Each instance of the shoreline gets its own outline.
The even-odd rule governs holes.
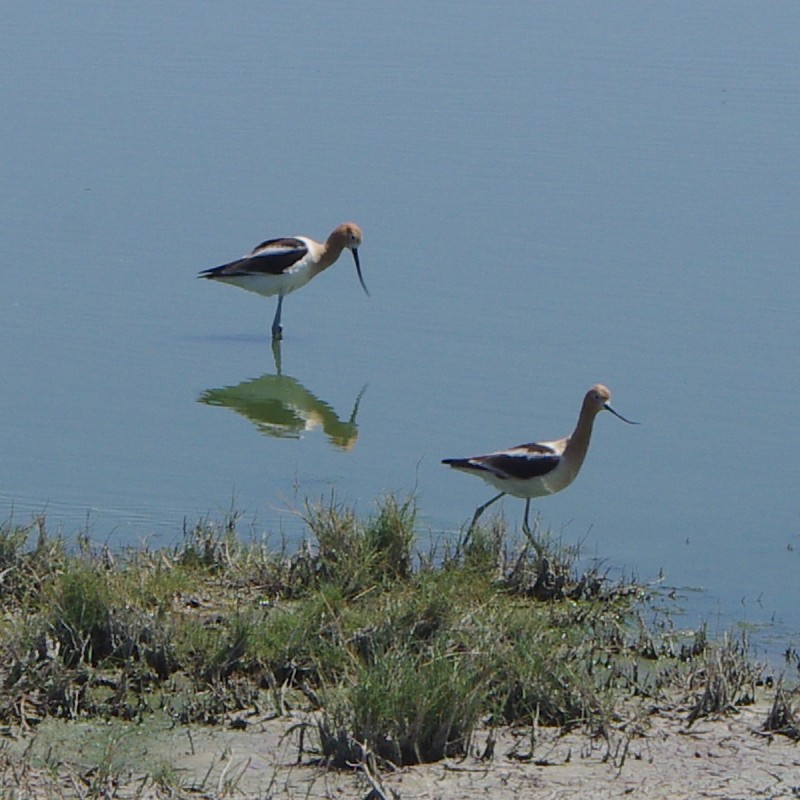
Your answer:
[[[43,519],[27,527],[0,526],[3,618],[0,630],[0,723],[6,739],[0,751],[0,786],[14,798],[20,789],[42,798],[329,797],[412,798],[554,796],[662,797],[799,796],[800,777],[800,689],[774,685],[750,654],[745,634],[710,640],[706,629],[680,631],[669,616],[669,596],[629,580],[613,581],[594,567],[578,569],[576,553],[555,544],[545,531],[515,544],[499,518],[438,553],[418,554],[414,501],[387,496],[366,520],[333,501],[305,507],[306,540],[293,552],[241,541],[235,513],[217,523],[202,519],[173,549],[111,551],[80,539],[75,551],[48,534]]]

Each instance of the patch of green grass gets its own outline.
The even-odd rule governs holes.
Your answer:
[[[333,497],[327,502],[306,505],[305,521],[316,544],[317,553],[312,562],[309,577],[309,585],[320,586],[327,584],[336,584],[347,597],[353,597],[377,584],[407,579],[412,573],[412,545],[414,541],[415,506],[412,498],[400,503],[393,495],[383,499],[378,515],[365,521],[359,520],[353,511],[337,503]]]
[[[482,659],[479,653],[469,657],[453,649],[440,638],[430,648],[397,647],[384,654],[381,658],[362,665],[355,671],[346,692],[342,694],[333,693],[320,725],[323,753],[332,764],[342,767],[359,761],[361,752],[370,752],[396,765],[435,761],[444,757],[464,754],[486,701],[482,677]]]
[[[65,570],[57,578],[52,587],[50,611],[51,620],[50,626],[59,647],[60,653],[67,666],[75,666],[81,662],[96,664],[113,652],[115,641],[115,617],[112,606],[112,593],[107,574],[88,561],[71,560]]]

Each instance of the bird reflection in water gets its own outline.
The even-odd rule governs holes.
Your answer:
[[[334,447],[343,450],[353,449],[358,437],[358,429],[356,419],[361,399],[367,387],[363,387],[356,397],[350,417],[342,420],[329,404],[321,400],[303,386],[297,379],[281,374],[281,341],[275,340],[272,346],[277,374],[265,374],[260,377],[244,381],[234,386],[206,390],[199,396],[198,401],[210,405],[228,407],[252,421],[261,433],[271,436],[285,438],[299,438],[307,431],[321,427]]]

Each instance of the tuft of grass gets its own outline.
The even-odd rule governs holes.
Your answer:
[[[307,569],[310,583],[316,586],[332,583],[339,585],[346,596],[351,597],[375,585],[408,578],[412,570],[412,545],[414,540],[415,506],[412,497],[401,503],[393,496],[386,497],[381,503],[377,517],[363,522],[358,520],[353,510],[344,507],[331,496],[328,502],[307,503],[304,519],[317,545],[317,554]]]
[[[753,663],[749,656],[749,647],[745,633],[735,640],[725,636],[719,645],[707,645],[703,634],[704,650],[689,679],[694,689],[694,702],[687,719],[688,726],[693,724],[697,719],[716,714],[725,714],[735,710],[738,705],[752,703],[756,685],[760,681],[761,667]]]
[[[451,650],[445,642],[439,640],[436,645],[421,652],[412,648],[393,648],[380,659],[363,665],[355,672],[345,696],[337,699],[335,692],[326,707],[319,726],[323,754],[333,766],[344,767],[362,761],[364,753],[373,753],[381,759],[396,766],[436,761],[446,757],[465,754],[486,700],[480,657],[465,658],[464,654]]]
[[[392,494],[383,499],[377,516],[367,521],[364,532],[365,548],[370,557],[373,577],[383,581],[400,581],[408,579],[413,572],[412,547],[415,540],[416,505],[412,496],[401,503]]]
[[[478,526],[472,530],[463,545],[463,550],[457,551],[456,558],[457,562],[462,559],[461,563],[468,568],[478,571],[496,572],[502,568],[505,542],[507,533],[503,519],[499,517],[494,519],[488,526]]]
[[[779,682],[776,690],[772,706],[762,728],[765,732],[776,733],[786,736],[796,742],[800,740],[800,689],[788,690]]]
[[[50,626],[60,651],[61,656],[67,666],[75,666],[82,662],[95,664],[111,655],[115,648],[115,628],[112,604],[112,592],[105,573],[82,561],[72,561],[58,578],[52,590],[51,619]]]
[[[36,516],[29,525],[16,526],[8,522],[0,524],[0,584],[2,588],[0,599],[3,608],[13,609],[28,602],[36,603],[36,597],[47,584],[51,576],[60,572],[66,559],[65,543],[59,538],[48,535],[44,516]],[[35,537],[35,546],[30,546]]]
[[[194,526],[190,528],[184,523],[182,544],[174,551],[180,565],[190,568],[212,571],[222,571],[231,566],[233,562],[233,552],[239,548],[235,528],[241,515],[234,512],[229,514],[220,525],[208,519],[202,519]]]
[[[525,618],[527,610],[514,608],[502,622],[503,637],[497,642],[493,688],[493,694],[500,722],[507,724],[531,724],[534,720],[546,726],[557,726],[568,729],[595,716],[600,708],[596,695],[596,687],[587,670],[587,662],[580,652],[581,643],[569,635],[565,639],[561,625],[553,629],[547,614],[538,613],[536,622]]]

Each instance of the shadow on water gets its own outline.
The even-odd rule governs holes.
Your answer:
[[[304,432],[321,427],[334,447],[341,450],[351,450],[359,437],[356,419],[361,399],[366,390],[366,384],[360,391],[355,399],[350,417],[342,419],[329,404],[317,397],[300,383],[297,379],[282,373],[280,341],[275,341],[272,346],[275,363],[275,374],[265,374],[260,377],[243,381],[237,385],[205,390],[199,397],[197,401],[208,405],[228,407],[252,421],[260,432],[269,436],[284,438],[300,438]]]

